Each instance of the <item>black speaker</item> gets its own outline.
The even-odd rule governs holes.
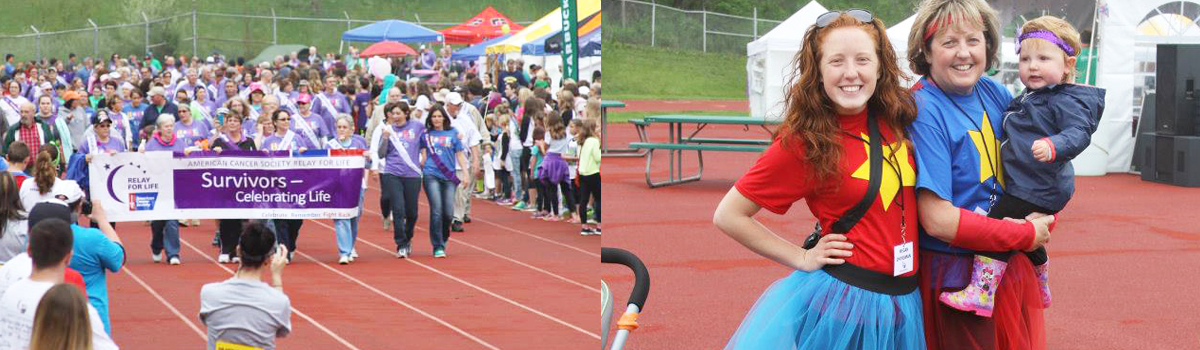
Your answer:
[[[1135,145],[1135,157],[1140,156],[1143,162],[1141,166],[1141,176],[1143,180],[1165,183],[1188,187],[1200,187],[1200,136],[1163,135],[1154,133],[1141,133],[1138,138]]]
[[[1132,170],[1141,172],[1145,167],[1144,165],[1146,161],[1144,149],[1151,148],[1148,144],[1149,137],[1143,135],[1155,132],[1155,117],[1156,93],[1148,93],[1143,98],[1140,115],[1136,123],[1134,132],[1135,144],[1135,151],[1132,158],[1132,162],[1131,166]]]
[[[1200,62],[1195,58],[1200,57],[1200,45],[1158,44],[1157,49],[1156,76],[1156,93],[1157,114],[1155,120],[1155,132],[1160,135],[1197,135],[1196,122],[1197,112],[1195,108],[1198,102],[1195,90],[1200,76]]]

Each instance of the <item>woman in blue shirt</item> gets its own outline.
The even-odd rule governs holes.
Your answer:
[[[437,258],[445,258],[445,244],[450,236],[450,226],[453,215],[455,191],[459,181],[454,172],[457,162],[465,163],[463,152],[464,147],[459,138],[457,130],[453,129],[447,113],[441,102],[434,104],[425,123],[427,130],[426,136],[422,140],[421,146],[426,149],[423,165],[425,189],[430,208],[430,239],[434,249],[433,256]]]

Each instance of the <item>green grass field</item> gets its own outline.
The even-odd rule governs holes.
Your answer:
[[[151,20],[186,13],[185,17],[151,25],[151,43],[164,42],[165,46],[155,49],[156,54],[192,54],[192,11],[270,16],[273,7],[277,16],[344,19],[343,11],[353,19],[371,20],[398,19],[414,22],[436,22],[461,23],[490,5],[516,22],[533,22],[559,6],[561,2],[554,0],[491,0],[486,2],[459,0],[367,0],[363,1],[303,0],[248,1],[244,0],[123,0],[103,1],[57,0],[53,1],[16,1],[0,10],[0,52],[17,54],[19,59],[37,58],[37,41],[32,38],[9,38],[5,36],[32,33],[31,25],[43,32],[90,28],[89,18],[99,26],[142,22],[140,13],[145,12]],[[217,49],[226,55],[252,57],[272,42],[272,20],[218,17],[200,15],[197,19],[197,53],[203,56]],[[316,45],[319,51],[337,50],[341,33],[347,29],[345,22],[325,22],[278,20],[278,43]],[[125,28],[100,30],[99,52],[102,56],[117,52],[123,55],[144,53],[146,31],[143,25]],[[82,32],[44,36],[41,43],[43,56],[66,58],[67,53],[92,56],[94,44],[92,30]],[[441,29],[446,25],[426,25],[432,29]],[[361,48],[367,43],[355,43]]]
[[[744,99],[746,82],[745,56],[725,53],[706,53],[666,49],[637,45],[628,45],[609,41],[606,46],[609,67],[607,71],[608,79],[604,87],[605,98],[621,100],[656,99]]]
[[[631,119],[641,118],[650,115],[686,114],[703,115],[719,115],[748,116],[748,112],[742,111],[714,110],[697,110],[675,111],[621,111],[615,109],[608,111],[608,117],[607,121],[609,124],[624,123]]]

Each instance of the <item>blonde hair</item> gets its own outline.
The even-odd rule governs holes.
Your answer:
[[[36,309],[29,350],[85,349],[89,350],[93,348],[89,315],[87,300],[75,285],[60,283],[50,288],[44,295]]]
[[[985,70],[994,68],[999,62],[999,51],[1001,38],[999,21],[997,12],[982,0],[924,0],[918,5],[917,12],[908,40],[908,50],[907,54],[912,71],[918,75],[930,75],[931,64],[925,57],[926,53],[930,51],[931,39],[938,33],[951,28],[962,28],[966,26],[982,29],[986,43],[986,61]]]
[[[1076,55],[1081,52],[1082,46],[1079,33],[1071,24],[1062,19],[1052,16],[1041,16],[1023,24],[1018,35],[1036,31],[1047,31],[1051,32],[1072,48]],[[1032,48],[1039,48],[1044,45],[1050,45],[1063,52],[1063,59],[1065,63],[1071,56],[1055,44],[1045,40],[1034,40],[1030,42]],[[1072,82],[1077,73],[1074,65],[1068,65],[1063,78],[1064,83]]]
[[[584,115],[586,118],[599,119],[601,111],[600,108],[600,99],[597,97],[589,97],[586,106]]]

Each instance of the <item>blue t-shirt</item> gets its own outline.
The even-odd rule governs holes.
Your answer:
[[[0,172],[7,171],[9,166],[7,162],[2,158],[0,158]]]
[[[944,93],[924,76],[913,88],[919,114],[908,130],[915,149],[916,162],[918,166],[917,188],[931,191],[959,208],[986,213],[1003,193],[1002,180],[1003,168],[999,158],[1001,142],[1004,138],[1002,124],[1002,114],[1012,97],[1010,92],[994,80],[983,76],[976,84],[971,95],[963,96]],[[965,253],[971,251],[951,246],[947,243],[928,235],[922,227],[920,239],[921,248],[954,253]]]
[[[456,153],[463,151],[464,147],[461,141],[458,137],[458,132],[454,129],[437,131],[429,130],[426,137],[422,139],[422,146],[430,151],[423,168],[425,174],[434,176],[442,180],[452,181],[448,176],[455,176],[454,171],[456,164]],[[436,156],[451,174],[447,174],[441,170],[433,159],[432,156]]]
[[[106,270],[117,273],[125,262],[125,252],[122,246],[106,237],[99,229],[81,227],[72,223],[71,227],[74,236],[73,247],[73,252],[69,266],[79,272],[82,276],[86,285],[88,299],[90,304],[97,310],[104,324],[106,332],[111,333],[111,327],[108,312],[108,302]]]

